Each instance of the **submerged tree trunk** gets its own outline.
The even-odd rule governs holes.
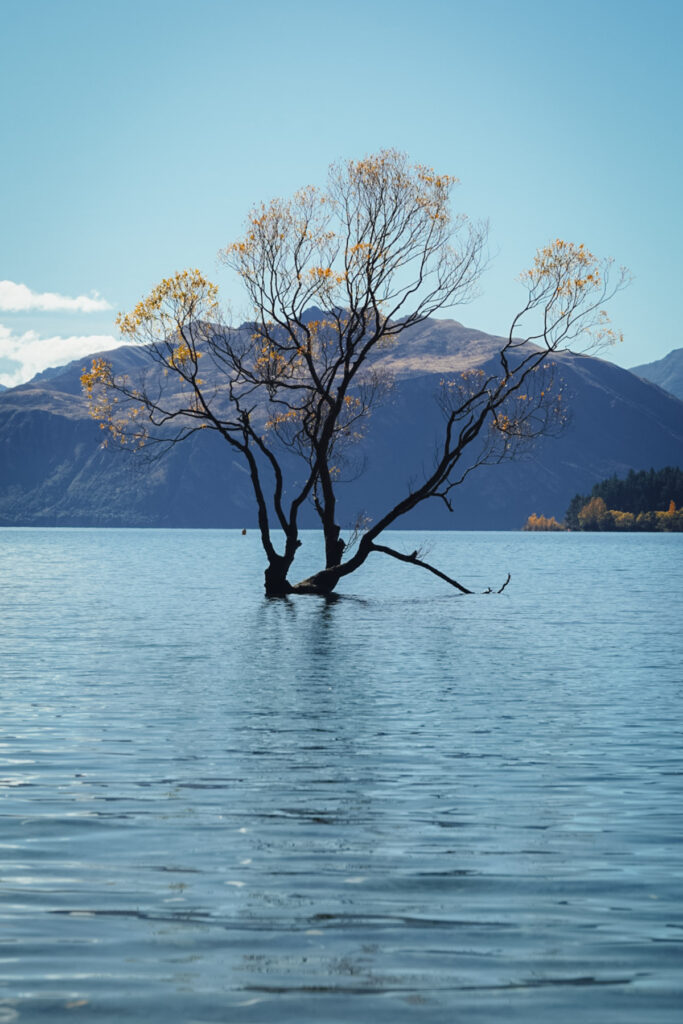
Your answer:
[[[266,597],[282,597],[291,593],[293,589],[291,584],[287,581],[287,576],[292,560],[281,556],[275,555],[270,558],[268,566],[265,571],[265,591]]]
[[[338,571],[340,567],[336,566],[334,567],[325,569],[291,587],[290,592],[297,594],[308,594],[324,596],[330,595],[336,587],[339,580],[344,573]]]
[[[286,532],[286,541],[284,555],[278,554],[272,543],[266,515],[261,532],[262,540],[267,552],[268,566],[265,571],[264,585],[266,597],[280,598],[292,593],[293,587],[288,581],[287,577],[295,558],[297,551],[301,546],[296,523],[294,519],[288,524]]]

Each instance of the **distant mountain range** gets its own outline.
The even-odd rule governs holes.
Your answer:
[[[101,447],[102,433],[89,416],[79,385],[84,360],[44,372],[28,383],[0,394],[0,525],[208,527],[251,527],[256,521],[249,479],[242,464],[221,438],[209,430],[180,445],[156,463]],[[403,528],[519,529],[532,512],[562,518],[572,496],[588,493],[598,480],[633,469],[683,465],[683,401],[631,372],[594,357],[566,355],[555,357],[568,391],[571,421],[559,439],[545,438],[522,461],[479,469],[456,492],[452,515],[439,500],[424,504],[396,525]],[[388,400],[373,415],[362,451],[366,471],[340,488],[340,522],[350,525],[361,510],[375,517],[428,469],[443,420],[434,398],[440,380],[451,372],[484,365],[496,354],[502,341],[453,321],[428,321],[406,332],[396,345],[382,354],[381,361],[396,379]],[[117,372],[132,372],[148,362],[144,350],[125,345],[108,354]],[[316,526],[313,510],[307,510],[304,525]]]
[[[683,400],[683,347],[670,352],[667,356],[659,360],[633,367],[631,372],[658,385],[677,397]]]

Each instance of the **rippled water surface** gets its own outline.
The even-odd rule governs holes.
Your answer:
[[[312,597],[266,602],[261,593],[262,562],[256,535],[214,531],[2,530],[0,534],[0,1021],[291,1022],[576,1022],[628,1024],[679,1022],[683,996],[683,684],[683,537],[675,535],[432,534],[431,561],[479,590],[513,579],[502,595],[463,597],[422,571],[379,556],[342,585],[345,594],[332,604]],[[316,567],[317,537],[306,536],[303,572]],[[411,551],[421,537],[394,534],[394,544]]]

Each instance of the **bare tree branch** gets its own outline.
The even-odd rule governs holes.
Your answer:
[[[372,543],[371,550],[383,553],[404,562],[424,568],[457,589],[464,594],[471,594],[474,593],[455,580],[426,562],[418,558],[418,551],[413,551],[409,556],[387,546]]]

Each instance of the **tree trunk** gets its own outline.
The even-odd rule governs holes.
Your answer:
[[[333,523],[325,531],[326,566],[327,570],[334,566],[341,564],[345,548],[345,544],[343,540],[340,536],[341,531],[339,526]]]
[[[292,592],[293,588],[287,579],[287,574],[291,565],[291,560],[284,557],[275,555],[270,560],[267,568],[265,571],[265,591],[266,597],[272,598],[286,596]]]
[[[333,569],[325,569],[291,587],[290,592],[294,593],[327,596],[332,593],[343,574],[338,572]]]

